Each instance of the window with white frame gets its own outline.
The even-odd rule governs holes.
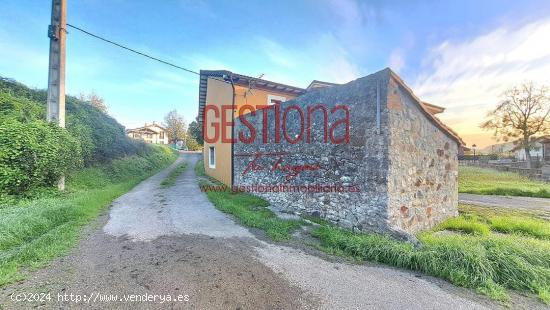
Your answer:
[[[216,162],[215,148],[214,146],[210,146],[209,149],[209,168],[215,168]]]
[[[268,95],[267,102],[268,105],[279,104],[286,101],[286,97],[274,95]]]

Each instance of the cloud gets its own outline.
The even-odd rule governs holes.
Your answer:
[[[294,68],[296,65],[296,60],[294,59],[293,52],[284,47],[280,44],[267,38],[263,37],[258,37],[257,40],[259,44],[262,51],[273,64],[287,68]]]
[[[279,43],[270,39],[262,37],[258,38],[258,42],[263,42],[260,45],[260,51],[273,66],[266,68],[266,79],[271,79],[275,81],[305,87],[314,79],[323,80],[338,83],[343,83],[348,82],[360,76],[358,67],[353,62],[350,56],[342,44],[335,36],[330,33],[320,33],[312,36],[310,41],[304,42],[299,46],[286,47]]]
[[[369,43],[365,38],[368,36],[369,32],[368,26],[378,24],[382,21],[384,13],[383,4],[381,3],[352,0],[329,0],[327,3],[327,8],[331,18],[336,26],[334,34],[345,47],[346,50],[360,55],[368,51]]]
[[[125,92],[144,93],[149,94],[157,92],[163,92],[167,91],[180,93],[187,89],[197,89],[199,82],[198,76],[191,75],[187,73],[179,71],[158,70],[154,72],[150,72],[148,76],[133,82],[118,83],[116,87],[121,91]]]
[[[338,40],[333,35],[323,35],[318,40],[315,46],[315,50],[319,53],[312,60],[312,66],[318,65],[319,76],[317,79],[338,83],[345,83],[357,78],[360,77],[359,69],[351,59],[347,51],[343,48]]]
[[[464,41],[445,41],[431,49],[427,56],[423,61],[423,67],[414,84],[415,92],[424,100],[447,107],[447,111],[441,117],[461,134],[472,136],[479,135],[480,139],[487,141],[491,133],[483,132],[478,126],[483,120],[487,112],[494,108],[504,90],[525,81],[530,80],[543,84],[549,84],[550,80],[550,33],[550,19],[545,19],[513,28],[502,26],[492,31]]]
[[[397,72],[400,72],[405,65],[405,59],[403,54],[401,50],[399,49],[395,49],[390,54],[388,66],[393,70]]]

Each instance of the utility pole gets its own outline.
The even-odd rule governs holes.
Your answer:
[[[66,29],[66,0],[52,0],[51,23],[48,29],[48,36],[50,39],[49,62],[47,102],[47,120],[51,122],[57,122],[58,125],[63,128],[65,127],[65,69]],[[65,177],[62,176],[58,184],[59,190],[64,190],[65,186]]]

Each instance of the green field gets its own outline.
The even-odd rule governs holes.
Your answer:
[[[144,153],[116,160],[104,165],[85,168],[68,176],[67,181],[67,189],[65,193],[58,193],[54,191],[44,192],[41,197],[36,197],[29,199],[7,201],[0,205],[0,286],[16,281],[24,277],[27,269],[33,269],[45,266],[53,259],[63,254],[77,243],[82,226],[98,215],[113,200],[129,190],[143,180],[167,166],[175,160],[176,154],[167,147],[152,146]]]
[[[473,167],[463,166],[459,166],[459,192],[466,193],[492,195],[522,196],[529,197],[533,197],[550,198],[550,183],[534,181],[511,172],[501,172],[493,169]]]

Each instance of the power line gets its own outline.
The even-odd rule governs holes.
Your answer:
[[[201,76],[199,72],[183,67],[147,54],[108,39],[90,32],[81,28],[68,23],[66,23],[66,26],[72,28],[90,36],[118,47],[139,55],[150,59],[164,64],[187,72]],[[233,84],[231,80],[227,80],[224,78],[220,79],[213,76],[209,76],[209,78],[228,84]],[[262,78],[264,74],[261,74],[260,79]]]
[[[67,26],[88,35],[103,41],[116,46],[134,53],[156,61],[170,66],[193,74],[200,75],[200,73],[190,69],[185,68],[169,62],[147,54],[128,47],[113,41],[92,33],[76,26],[66,23]]]

